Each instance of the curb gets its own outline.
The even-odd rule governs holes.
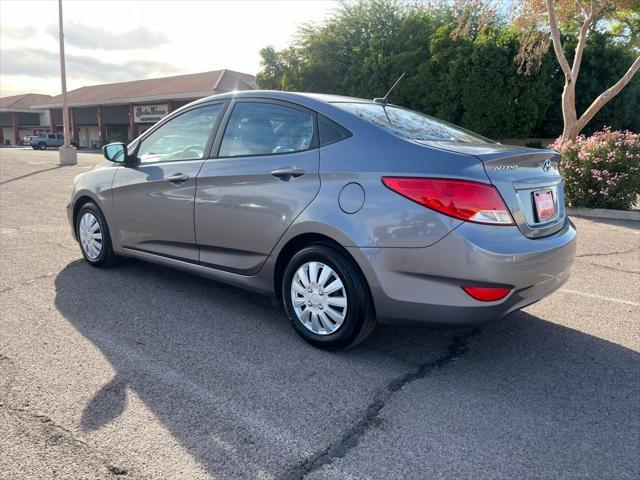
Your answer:
[[[606,209],[575,208],[567,207],[566,210],[567,214],[574,216],[590,218],[635,221],[640,222],[640,211],[629,211]]]

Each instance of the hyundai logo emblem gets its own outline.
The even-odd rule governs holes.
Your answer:
[[[542,167],[543,171],[548,172],[551,168],[552,164],[550,159],[547,159],[543,162]]]

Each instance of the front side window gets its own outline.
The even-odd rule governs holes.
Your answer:
[[[313,115],[302,111],[278,105],[265,103],[247,103],[243,102],[236,105],[228,122],[221,145],[219,157],[228,157],[281,154],[307,150],[311,148],[314,130]]]
[[[137,153],[140,163],[150,163],[183,160],[194,160],[203,158],[204,151],[215,124],[222,110],[222,104],[212,104],[188,111],[170,120],[152,133],[147,137],[143,139]]]
[[[423,114],[399,107],[374,103],[344,103],[334,103],[334,105],[389,131],[403,138],[416,141],[476,143],[492,143],[489,139],[444,121]]]

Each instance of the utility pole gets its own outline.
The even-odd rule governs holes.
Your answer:
[[[60,59],[61,83],[63,103],[63,117],[64,145],[59,150],[59,165],[73,165],[77,164],[77,151],[70,143],[71,139],[70,122],[66,83],[66,72],[64,46],[63,17],[62,0],[58,0],[59,12],[59,29]]]

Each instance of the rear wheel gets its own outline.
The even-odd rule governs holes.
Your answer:
[[[294,255],[287,266],[283,277],[282,294],[287,313],[299,335],[309,343],[320,348],[334,350],[351,347],[365,339],[371,332],[375,325],[369,292],[365,280],[353,260],[339,251],[327,245],[318,244],[306,247]]]
[[[46,143],[39,143],[38,146],[39,149],[42,150],[46,150],[47,146]]]
[[[107,222],[99,208],[93,202],[88,202],[82,206],[77,216],[76,223],[76,235],[83,255],[87,262],[94,266],[101,267],[105,267],[110,266],[116,263],[117,258],[113,252],[111,240]]]

